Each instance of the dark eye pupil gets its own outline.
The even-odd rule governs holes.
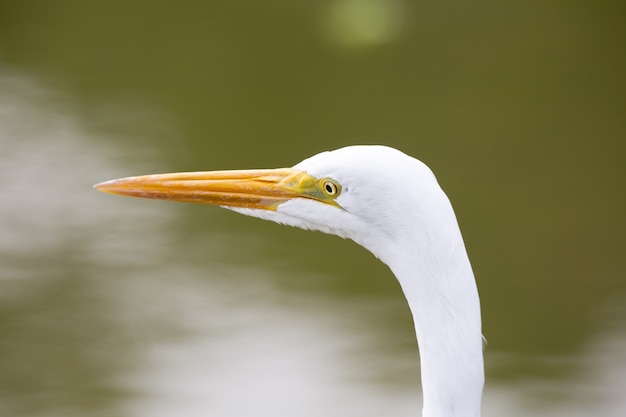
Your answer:
[[[330,193],[332,193],[334,191],[333,187],[329,184],[326,184],[326,191]]]

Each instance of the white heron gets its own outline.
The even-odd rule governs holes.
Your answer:
[[[243,214],[305,229],[317,230],[351,239],[366,248],[389,267],[399,281],[413,316],[421,362],[421,375],[423,394],[423,417],[479,417],[484,380],[480,303],[475,280],[455,214],[449,201],[432,172],[425,164],[393,148],[382,146],[351,146],[332,151],[319,153],[289,168],[277,169],[197,172],[151,175],[118,179],[97,184],[95,188],[105,192],[139,197],[218,205]]]

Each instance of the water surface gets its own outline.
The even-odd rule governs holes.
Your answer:
[[[624,265],[624,83],[623,26],[616,6],[601,3],[521,4],[494,2],[452,6],[402,2],[338,0],[314,3],[272,2],[207,3],[109,2],[96,5],[78,1],[0,4],[0,414],[14,416],[168,416],[181,415],[416,416],[421,406],[418,356],[408,309],[392,273],[356,244],[330,236],[277,226],[215,208],[114,197],[93,191],[93,183],[121,176],[172,171],[289,166],[319,151],[357,143],[380,143],[394,146],[429,163],[454,203],[475,270],[482,299],[484,328],[488,341],[484,416],[623,416],[626,406],[621,389],[626,383],[626,325]]]

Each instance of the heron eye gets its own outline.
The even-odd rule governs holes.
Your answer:
[[[322,188],[327,195],[333,197],[337,196],[339,193],[339,187],[336,183],[331,180],[327,179],[323,179],[325,180],[322,180]]]

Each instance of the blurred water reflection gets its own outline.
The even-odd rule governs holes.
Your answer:
[[[257,258],[248,268],[220,255],[245,246],[246,235],[226,237],[223,229],[182,241],[174,225],[180,215],[179,206],[151,204],[97,194],[89,188],[94,182],[127,174],[124,164],[132,155],[118,155],[106,140],[85,128],[72,113],[72,104],[22,76],[10,76],[5,73],[0,75],[0,286],[0,414],[8,416],[165,416],[184,415],[415,416],[420,408],[417,355],[410,327],[388,328],[398,311],[406,312],[400,294],[354,297],[296,290],[280,285],[276,275],[289,274],[291,279],[323,280],[322,273],[295,267],[285,271]],[[489,379],[485,397],[485,415],[585,416],[589,415],[622,416],[626,406],[621,390],[626,383],[626,340],[623,329],[623,300],[618,298],[597,321],[603,324],[587,348],[578,354],[545,357],[486,351]],[[542,370],[528,380],[498,374],[498,369],[512,369],[519,363]],[[206,210],[202,216],[217,216],[216,210]],[[133,169],[143,170],[134,160]]]
[[[118,372],[127,366],[129,345],[124,337],[111,339],[111,334],[119,334],[119,324],[110,313],[114,308],[115,298],[106,298],[113,287],[110,277],[120,268],[138,267],[159,242],[158,238],[144,244],[141,232],[133,216],[158,219],[163,216],[149,209],[138,211],[124,204],[110,210],[100,210],[101,204],[86,193],[101,171],[117,173],[111,161],[116,156],[98,143],[98,138],[89,135],[71,113],[71,105],[60,96],[49,95],[41,87],[15,75],[0,73],[0,230],[0,285],[0,392],[0,412],[4,415],[82,415],[86,412],[105,415],[110,401],[127,395],[114,384]],[[103,227],[126,230],[125,238],[96,239]]]
[[[115,177],[161,171],[285,166],[319,151],[355,143],[386,143],[429,162],[454,203],[478,279],[488,346],[484,416],[624,416],[626,361],[624,197],[625,73],[623,6],[609,2],[411,2],[403,0],[326,0],[319,2],[264,2],[42,1],[0,2],[0,416],[321,415],[418,415],[420,406],[417,353],[407,307],[390,272],[357,245],[329,236],[285,228],[212,208],[117,198],[92,191],[91,184]]]

